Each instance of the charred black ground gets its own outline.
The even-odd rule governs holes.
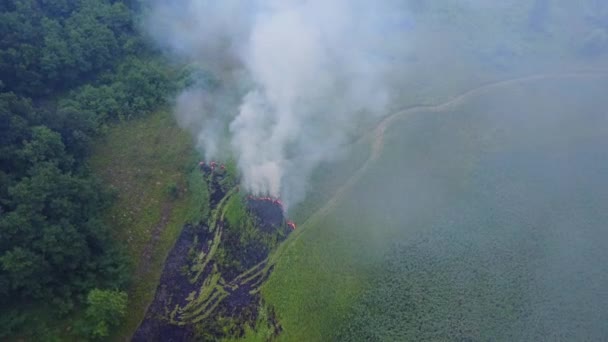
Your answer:
[[[154,300],[149,307],[144,320],[133,337],[133,341],[160,341],[217,340],[224,337],[238,337],[243,335],[247,326],[255,329],[262,323],[275,334],[279,334],[281,328],[274,316],[272,308],[266,307],[263,317],[258,313],[262,306],[259,288],[273,270],[267,264],[267,259],[273,248],[287,237],[292,228],[284,216],[282,205],[279,200],[262,197],[243,196],[239,191],[236,177],[222,165],[200,164],[201,172],[209,188],[211,214],[206,223],[195,225],[186,225],[167,259]]]
[[[285,218],[283,213],[283,209],[278,200],[273,201],[269,201],[262,198],[248,197],[247,202],[247,207],[258,219],[258,227],[262,230],[269,233],[275,231],[285,225]]]

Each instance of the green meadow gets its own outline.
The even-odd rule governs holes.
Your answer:
[[[276,268],[262,290],[267,304],[274,307],[284,329],[279,339],[286,341],[359,340],[553,340],[557,339],[594,340],[608,333],[598,313],[605,312],[606,297],[601,285],[605,284],[608,264],[598,240],[606,235],[603,227],[607,217],[608,160],[604,147],[608,141],[608,127],[605,114],[596,110],[607,105],[600,91],[608,86],[608,77],[597,74],[540,79],[492,88],[444,110],[414,112],[395,118],[384,134],[382,152],[361,175],[345,172],[346,178],[355,174],[357,181],[337,191],[338,197],[323,215],[314,215],[277,251]]]
[[[206,185],[195,168],[197,157],[191,137],[177,126],[171,114],[164,109],[145,117],[110,126],[106,135],[96,143],[91,165],[97,175],[103,179],[114,192],[115,200],[104,216],[105,222],[111,227],[115,238],[126,245],[133,273],[133,280],[129,290],[129,303],[126,316],[113,338],[117,340],[128,339],[140,323],[156,291],[166,257],[179,235],[186,222],[197,222],[207,215],[209,208],[205,208],[208,198]]]

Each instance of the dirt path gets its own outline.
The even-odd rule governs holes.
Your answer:
[[[165,201],[162,205],[161,213],[161,217],[159,221],[153,228],[151,232],[150,240],[145,246],[141,256],[140,261],[135,273],[135,279],[140,279],[146,274],[150,271],[150,267],[152,259],[152,253],[155,249],[160,239],[160,236],[165,229],[169,221],[171,214],[173,208],[171,202]]]
[[[354,144],[366,140],[371,140],[372,147],[370,155],[360,168],[338,189],[325,205],[312,214],[292,235],[295,235],[276,252],[277,256],[272,258],[270,264],[274,263],[287,245],[293,244],[307,229],[322,218],[341,200],[344,195],[366,172],[369,168],[380,156],[384,146],[384,140],[386,129],[396,120],[408,115],[421,112],[432,113],[439,113],[448,111],[457,107],[468,101],[493,90],[524,84],[536,81],[557,80],[575,78],[601,78],[608,77],[608,70],[604,69],[589,69],[561,73],[539,74],[516,78],[485,84],[467,91],[443,103],[435,105],[422,105],[404,108],[393,113],[385,117],[371,130],[359,138]]]

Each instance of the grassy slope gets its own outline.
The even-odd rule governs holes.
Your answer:
[[[497,144],[504,147],[506,141],[491,139],[492,123],[483,114],[484,104],[470,106],[464,112],[424,115],[417,115],[394,125],[387,133],[386,147],[378,161],[324,218],[310,226],[301,234],[287,241],[274,271],[263,290],[264,298],[276,308],[284,329],[281,339],[287,341],[332,340],[339,327],[343,326],[359,296],[367,291],[378,274],[377,270],[385,261],[382,250],[386,250],[396,241],[408,241],[408,236],[419,236],[436,225],[449,227],[458,199],[467,194],[471,173],[475,168],[480,150],[494,149]],[[453,302],[457,289],[435,285],[454,283],[448,276],[459,276],[450,273],[455,267],[471,273],[470,262],[480,262],[479,256],[457,250],[447,256],[436,253],[433,260],[423,259],[421,264],[407,266],[419,273],[422,280],[412,283],[422,301],[416,312],[425,315],[437,315],[432,306]],[[472,296],[479,295],[470,307],[496,302],[492,274],[488,274],[477,283],[467,285],[466,289],[482,288]],[[467,318],[468,322],[476,322],[488,329],[504,329],[491,322],[492,316]],[[515,137],[511,143],[527,145],[534,143],[555,144],[557,134],[541,134],[545,138],[552,137],[551,142],[528,141]],[[515,96],[523,97],[511,103],[525,103],[527,91],[515,90]],[[530,111],[550,114],[558,108],[529,108]],[[429,323],[424,318],[414,317],[408,326],[415,328],[413,322]],[[438,245],[445,242],[450,236],[435,236]],[[494,251],[482,248],[480,252],[491,256]],[[426,325],[427,331],[438,331],[439,327]],[[375,307],[380,315],[386,307]],[[503,94],[494,94],[498,102]],[[427,297],[425,288],[433,292]],[[480,236],[472,230],[471,237]],[[416,194],[416,198],[411,198],[406,194]],[[473,310],[487,310],[480,306]],[[462,118],[467,118],[463,124],[459,123]],[[513,266],[504,262],[502,267]],[[361,214],[361,208],[365,208],[365,215]],[[441,340],[445,335],[433,337]],[[476,112],[477,117],[466,113]],[[524,131],[525,136],[535,136]]]
[[[126,243],[134,269],[134,280],[129,292],[129,305],[125,321],[118,332],[114,335],[114,339],[123,340],[131,335],[139,324],[155,292],[165,259],[178,236],[184,223],[196,221],[204,214],[201,210],[207,193],[204,184],[199,177],[194,177],[192,172],[196,155],[191,137],[185,132],[177,127],[171,115],[165,111],[159,111],[144,118],[118,124],[111,127],[107,135],[97,143],[91,162],[92,169],[116,192],[117,198],[114,204],[105,217],[106,223],[112,227],[115,238]],[[171,188],[177,189],[177,196],[171,193]]]
[[[406,204],[406,198],[391,198],[391,194],[405,194],[411,191],[416,192],[416,174],[406,175],[405,170],[409,167],[407,158],[415,159],[430,152],[424,142],[432,137],[418,134],[418,138],[409,140],[407,145],[391,143],[392,148],[387,150],[351,190],[346,192],[343,198],[327,216],[308,228],[287,250],[281,258],[264,291],[265,299],[276,307],[284,328],[283,341],[304,340],[313,341],[330,340],[347,319],[353,305],[374,281],[375,269],[383,263],[383,251],[400,236],[400,222],[406,222],[405,213],[419,213],[418,221],[428,219],[432,214],[428,208],[441,204],[441,195],[424,200],[417,197],[416,201],[425,201],[426,205]],[[412,182],[393,183],[394,189],[387,188],[387,180],[395,177],[400,171],[404,177],[411,176]],[[405,135],[415,135],[424,130],[426,123],[415,122],[410,129],[400,131]],[[415,220],[407,230],[416,231]],[[432,169],[434,165],[429,165],[424,168]],[[385,191],[385,199],[379,192]],[[365,215],[360,211],[365,208]],[[456,169],[449,172],[460,172]]]
[[[407,124],[389,129],[394,136],[410,135],[414,138],[408,140],[387,138],[385,151],[375,166],[370,168],[350,191],[345,191],[332,209],[323,217],[315,222],[305,223],[306,230],[292,234],[273,257],[278,260],[274,271],[263,288],[264,299],[275,308],[284,329],[279,339],[286,341],[301,341],[329,340],[349,316],[360,295],[369,291],[378,273],[378,269],[387,260],[378,252],[394,241],[403,238],[403,230],[414,234],[428,226],[434,217],[433,206],[443,206],[449,197],[460,192],[477,160],[474,143],[487,144],[486,138],[469,136],[483,130],[474,122],[468,127],[464,127],[449,140],[445,140],[432,150],[429,140],[438,143],[437,137],[441,137],[443,124],[441,119],[407,121]],[[452,37],[442,30],[437,40],[446,46],[438,54],[433,44],[418,44],[412,54],[417,57],[415,63],[403,62],[408,78],[396,92],[401,95],[398,107],[426,103],[439,103],[482,84],[529,74],[562,69],[551,64],[562,63],[558,57],[553,61],[546,59],[548,55],[560,55],[571,46],[563,47],[561,41],[548,41],[545,36],[531,37],[521,40],[509,38],[508,48],[513,49],[522,62],[518,64],[517,59],[505,60],[506,66],[493,64],[504,62],[493,60],[481,63],[476,51],[491,50],[506,40],[487,37],[497,35],[487,28],[497,30],[500,37],[511,31],[497,26],[492,19],[482,18],[484,30],[466,28],[473,38],[462,41],[462,37]],[[292,210],[300,223],[330,198],[336,187],[325,189],[323,180],[313,179],[315,201],[308,201]],[[422,193],[420,186],[429,186],[423,198],[383,199],[378,192],[380,186],[393,194]],[[435,166],[425,154],[441,153],[458,157],[449,160],[448,169],[443,162]],[[570,60],[564,70],[592,67],[590,61]],[[411,180],[393,189],[387,187],[389,177],[410,177]],[[251,332],[245,339],[254,341],[259,339],[263,332]],[[429,164],[412,167],[420,158]],[[353,168],[343,173],[345,178],[353,174]],[[448,25],[464,25],[456,19]],[[396,176],[389,171],[395,169],[402,174]],[[433,28],[426,35],[433,38]],[[424,20],[419,20],[420,28],[425,25]]]

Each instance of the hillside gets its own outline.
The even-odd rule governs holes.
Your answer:
[[[608,149],[608,2],[600,0],[429,0],[329,1],[3,0],[0,4],[0,341],[599,341],[608,339],[608,252]]]
[[[137,27],[138,3],[130,1],[83,0],[51,2],[34,0],[16,1],[8,0],[0,3],[0,307],[0,339],[54,340],[59,339],[97,339],[106,337],[125,315],[129,300],[125,290],[131,280],[129,257],[122,241],[112,237],[114,230],[103,217],[112,205],[112,193],[91,169],[89,162],[96,140],[101,139],[109,128],[135,118],[140,118],[163,105],[174,84],[168,67],[146,44]]]
[[[143,318],[146,309],[155,293],[165,259],[185,224],[198,222],[208,214],[206,184],[196,177],[195,168],[198,158],[189,135],[177,127],[169,112],[161,110],[143,118],[110,126],[108,132],[95,144],[91,161],[91,168],[112,190],[116,198],[103,217],[107,225],[111,227],[114,240],[125,242],[134,276],[129,289],[129,304],[125,320],[115,336],[118,341],[130,336]]]
[[[382,146],[373,160],[339,195],[330,205],[287,241],[275,269],[263,291],[267,303],[275,308],[284,330],[281,340],[350,340],[369,339],[392,340],[478,339],[501,338],[520,340],[541,339],[548,334],[556,338],[597,339],[606,334],[593,312],[602,309],[600,303],[606,299],[593,283],[585,284],[583,279],[605,265],[593,236],[601,236],[606,194],[597,185],[606,179],[600,175],[604,165],[592,161],[607,160],[597,147],[606,145],[605,116],[596,114],[591,108],[606,106],[594,94],[606,84],[606,74],[597,72],[541,78],[490,88],[452,106],[438,106],[414,110],[397,117],[382,136]],[[560,241],[564,249],[583,254],[564,254],[545,246],[548,237],[553,243]],[[568,107],[550,103],[550,98],[567,99]],[[578,179],[567,188],[560,187],[572,174]],[[554,305],[567,301],[568,310],[559,312]],[[552,165],[552,173],[538,174],[545,164]],[[528,126],[519,126],[513,118],[527,118]],[[577,236],[576,246],[562,239]],[[536,102],[525,96],[533,88]],[[484,106],[499,101],[501,106]],[[544,268],[561,267],[561,272]]]

